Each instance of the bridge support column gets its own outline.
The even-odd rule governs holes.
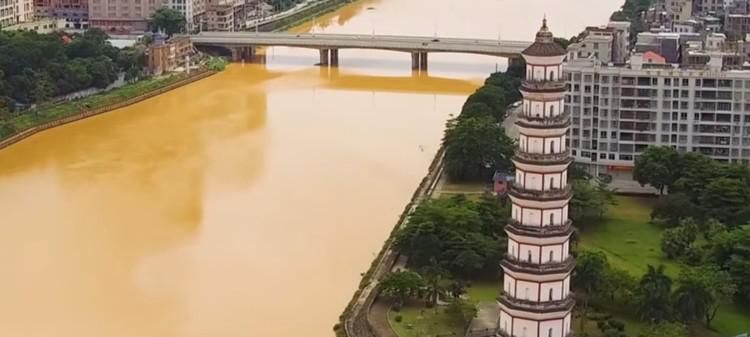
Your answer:
[[[413,52],[411,53],[412,65],[412,70],[419,70],[420,66],[420,52]]]
[[[420,52],[420,58],[419,56],[420,61],[420,65],[419,70],[422,71],[426,72],[428,69],[428,53],[426,52]]]
[[[337,49],[330,49],[330,65],[334,67],[337,67],[339,64],[339,50]]]
[[[329,64],[329,54],[330,50],[328,49],[320,49],[320,61],[319,65],[322,66],[328,66]]]

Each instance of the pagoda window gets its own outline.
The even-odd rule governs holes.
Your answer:
[[[528,250],[527,253],[527,260],[528,262],[532,262],[532,254],[530,250]]]
[[[552,332],[553,334],[552,330],[553,332],[552,328],[549,328],[548,331],[548,337],[552,337]]]
[[[555,141],[551,141],[550,144],[550,153],[556,153],[555,148]]]
[[[552,105],[550,107],[550,116],[554,116],[555,107],[556,106]]]
[[[550,251],[549,254],[549,262],[552,262],[554,259],[554,251]]]
[[[553,289],[551,288],[550,287],[548,297],[549,301],[552,301],[553,299]]]
[[[551,177],[550,180],[550,189],[555,189],[555,184],[554,184],[555,182],[554,177]],[[552,220],[553,214],[551,214],[550,217],[550,224],[552,224]]]
[[[555,74],[554,70],[550,72],[550,78],[548,78],[552,81],[556,80],[555,79]]]

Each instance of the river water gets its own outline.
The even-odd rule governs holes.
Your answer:
[[[334,71],[316,68],[317,51],[282,48],[266,49],[266,64],[236,64],[221,74],[130,107],[46,132],[0,152],[0,337],[250,337],[332,336],[331,328],[422,177],[439,144],[445,122],[491,70],[504,67],[502,58],[460,55],[430,55],[430,75],[412,75],[408,53],[341,50],[341,68]],[[363,0],[297,29],[301,31],[471,37],[531,40],[545,12],[556,35],[571,36],[587,25],[602,24],[622,0]]]

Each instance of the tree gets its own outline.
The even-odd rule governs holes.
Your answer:
[[[429,265],[422,268],[420,274],[424,278],[427,295],[427,299],[426,302],[427,306],[432,307],[436,306],[439,296],[446,291],[450,285],[450,281],[448,278],[448,272],[441,267],[434,258],[430,260]]]
[[[696,207],[692,202],[689,196],[684,193],[673,193],[668,195],[660,197],[656,203],[651,213],[651,220],[656,220],[668,226],[675,226],[679,224],[681,220],[696,216]]]
[[[580,331],[584,331],[584,328],[589,305],[589,299],[594,293],[603,289],[605,285],[605,273],[608,266],[608,262],[606,257],[602,252],[582,251],[577,257],[576,269],[574,271],[572,281],[575,288],[579,290],[581,301],[582,310]]]
[[[637,292],[638,284],[638,280],[625,270],[619,269],[611,266],[605,270],[603,293],[606,293],[607,298],[606,301],[610,301],[612,303],[624,304],[625,305],[634,303],[633,298]]]
[[[399,305],[402,305],[407,299],[418,297],[425,285],[424,281],[420,275],[414,272],[408,271],[403,271],[389,274],[380,282],[380,288],[383,293],[395,297],[397,300]]]
[[[589,180],[576,180],[572,182],[573,196],[570,203],[571,212],[571,217],[575,223],[582,224],[592,221],[597,221],[602,219],[610,205],[614,205],[616,202],[613,191],[607,188],[606,184]]]
[[[176,10],[167,7],[163,7],[158,9],[153,13],[151,18],[154,31],[163,30],[170,38],[173,34],[185,32],[186,20],[183,14]]]
[[[633,171],[633,178],[641,184],[642,186],[648,184],[659,190],[660,194],[664,194],[664,188],[672,185],[678,177],[678,164],[679,154],[674,148],[665,146],[650,146],[636,159]]]
[[[460,117],[461,119],[476,118],[495,118],[497,117],[490,106],[483,102],[470,102],[466,101],[468,102],[463,106],[462,111]]]
[[[729,226],[734,227],[745,224],[750,219],[748,209],[750,190],[747,184],[738,179],[722,177],[709,180],[701,199],[701,205],[706,209],[707,216],[712,217]]]
[[[674,295],[675,299],[675,307],[683,320],[687,322],[703,320],[707,328],[710,328],[711,323],[715,317],[720,305],[731,300],[736,291],[736,287],[731,281],[730,275],[725,271],[720,270],[716,265],[693,268],[683,268],[679,276],[677,283],[677,288]]]
[[[512,166],[510,160],[515,150],[515,144],[510,138],[506,136],[503,130],[492,118],[469,118],[462,120],[449,122],[444,139],[445,151],[445,170],[452,179],[462,181],[488,181],[496,170],[508,169]]]
[[[623,322],[612,319],[604,321],[598,321],[597,326],[602,333],[602,337],[627,337],[627,334],[625,332],[625,326]]]
[[[664,266],[653,267],[652,265],[648,265],[648,269],[641,279],[639,285],[638,293],[639,303],[639,311],[642,319],[651,322],[660,322],[666,320],[670,317],[670,301],[672,281],[664,272]]]
[[[657,324],[653,324],[646,328],[641,332],[640,337],[684,337],[689,335],[687,327],[683,324],[670,322],[662,322]]]
[[[460,298],[456,298],[451,300],[445,311],[449,315],[455,319],[456,321],[461,322],[464,327],[468,327],[468,326],[476,315],[478,311],[476,305],[473,303]]]
[[[409,266],[416,270],[433,265],[432,260],[455,277],[467,277],[496,275],[499,269],[497,262],[501,259],[506,246],[502,229],[508,214],[497,201],[492,202],[488,200],[471,201],[460,195],[450,198],[427,200],[421,203],[410,216],[407,225],[396,233],[394,247],[400,252],[409,256]]]
[[[678,227],[668,229],[663,232],[661,240],[661,249],[668,258],[675,258],[684,255],[689,248],[691,247],[697,236],[697,224],[691,219],[689,218],[682,221]]]

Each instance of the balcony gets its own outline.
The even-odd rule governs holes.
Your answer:
[[[564,81],[547,81],[527,80],[523,80],[521,89],[522,91],[535,92],[555,91],[564,92],[566,89]]]
[[[525,199],[540,201],[566,200],[571,197],[571,185],[567,185],[567,186],[561,189],[554,189],[541,191],[537,190],[528,190],[523,187],[515,183],[510,185],[509,194],[515,197]]]
[[[566,112],[559,115],[550,117],[537,117],[525,114],[519,114],[516,124],[523,127],[534,128],[567,128],[570,124],[570,112]]]
[[[506,332],[501,328],[500,328],[497,330],[496,337],[521,337],[519,336],[513,335],[507,332]],[[567,332],[564,337],[574,337],[574,334],[571,332]],[[475,336],[470,336],[473,337]]]
[[[558,153],[543,154],[537,153],[532,153],[521,151],[517,151],[515,155],[514,160],[525,163],[530,164],[550,165],[561,164],[568,164],[573,161],[569,151],[565,151]]]
[[[507,254],[500,264],[501,266],[517,272],[536,274],[552,274],[571,273],[575,265],[575,258],[569,255],[564,261],[556,262],[549,262],[538,264],[518,259]]]
[[[505,229],[513,234],[534,237],[552,237],[568,235],[572,233],[575,229],[572,225],[572,220],[567,220],[562,225],[544,226],[533,226],[523,225],[519,222],[515,220],[511,220],[506,226]]]
[[[500,304],[512,309],[537,313],[543,313],[567,311],[571,311],[575,303],[572,292],[564,299],[555,301],[537,302],[513,298],[503,292],[497,299]]]

